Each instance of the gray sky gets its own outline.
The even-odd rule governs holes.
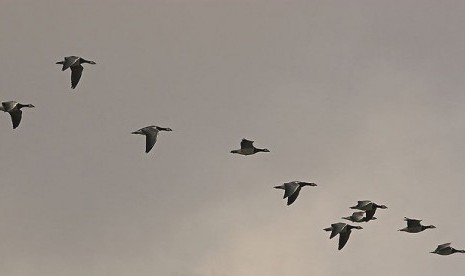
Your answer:
[[[465,2],[461,1],[164,1],[0,1],[0,99],[32,103],[38,108],[25,110],[20,128],[12,131],[9,115],[0,113],[1,145],[0,172],[0,274],[5,276],[160,275],[183,276],[326,275],[462,275],[465,270],[464,256],[456,255],[445,257],[429,254],[439,243],[452,242],[456,248],[465,248],[463,203],[465,172],[465,77]],[[378,220],[365,225],[363,230],[355,231],[342,252],[322,229],[352,212],[348,207],[365,198],[390,207],[377,213]],[[76,91],[70,90],[70,73],[54,63],[69,55],[79,55],[97,62],[95,66],[87,65]],[[271,187],[292,180],[316,181],[319,187],[306,187],[292,206],[287,208],[280,192]],[[152,153],[144,154],[144,138],[129,133],[150,124],[173,128],[174,132],[162,133]],[[255,139],[257,147],[267,147],[272,153],[244,157],[228,153],[239,146],[240,138]],[[404,227],[403,216],[423,219],[438,228],[414,235],[395,231]]]

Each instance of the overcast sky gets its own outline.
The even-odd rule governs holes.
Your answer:
[[[35,105],[36,109],[25,109],[20,127],[13,131],[8,114],[0,114],[0,272],[1,276],[164,275],[174,276],[339,275],[464,275],[465,255],[441,256],[429,254],[439,243],[451,242],[455,248],[465,249],[463,201],[465,196],[465,1],[374,1],[244,1],[64,1],[0,0],[0,101],[14,100]],[[352,213],[348,207],[365,198],[390,207],[377,213],[378,220],[362,225],[364,230],[354,230],[344,250],[337,251],[337,239],[330,240],[322,229]],[[54,63],[72,54],[96,61],[96,65],[86,65],[76,90],[70,89],[70,73]],[[305,187],[296,202],[287,208],[281,192],[271,187],[293,180],[317,182],[318,187]],[[173,128],[173,132],[161,133],[153,151],[145,155],[145,139],[130,132],[151,124]],[[229,154],[244,137],[255,141],[255,146],[268,148],[271,152],[247,156]],[[438,227],[415,235],[396,231],[404,227],[403,216],[423,219],[425,223]]]

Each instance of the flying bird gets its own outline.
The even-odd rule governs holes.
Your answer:
[[[157,140],[158,133],[161,131],[172,131],[172,129],[170,128],[165,128],[157,126],[147,126],[136,131],[132,132],[132,134],[136,134],[145,135],[146,137],[146,151],[144,152],[148,153],[154,146]]]
[[[366,218],[364,210],[359,212],[352,212],[354,213],[350,216],[346,217],[342,217],[342,219],[345,219],[350,221],[359,223],[362,222],[367,222],[371,220],[375,220],[376,218],[377,217],[373,217],[369,220]]]
[[[436,249],[429,253],[432,253],[440,255],[450,255],[456,253],[465,253],[465,250],[458,250],[450,246],[452,244],[450,243],[446,243],[444,244],[438,245]]]
[[[93,61],[87,60],[83,58],[75,56],[67,56],[69,57],[64,57],[63,61],[56,62],[56,64],[62,64],[62,71],[66,70],[68,68],[72,69],[71,70],[71,88],[74,89],[77,85],[81,77],[83,69],[83,66],[80,64],[86,63],[93,64],[97,64]]]
[[[260,149],[253,146],[254,141],[249,140],[245,139],[242,139],[241,144],[241,148],[238,150],[232,150],[231,153],[234,153],[244,155],[250,155],[254,154],[258,152],[271,152],[267,149]]]
[[[332,226],[324,229],[325,231],[329,231],[331,232],[330,239],[334,237],[339,234],[339,239],[338,250],[340,250],[344,247],[348,240],[350,236],[352,229],[363,229],[362,227],[358,226],[354,226],[344,223],[335,223],[330,225]]]
[[[367,221],[371,220],[374,216],[375,213],[378,208],[382,209],[386,209],[388,208],[384,205],[379,205],[373,202],[368,200],[363,200],[365,201],[358,201],[358,204],[349,208],[354,209],[356,209],[364,211],[366,211],[366,219]]]
[[[437,228],[433,225],[432,225],[424,226],[426,225],[421,225],[421,221],[423,220],[412,219],[405,217],[404,220],[405,221],[407,222],[407,227],[400,229],[397,231],[402,231],[410,233],[418,233],[430,228],[432,229]]]
[[[2,111],[7,112],[10,114],[13,126],[13,129],[16,129],[19,125],[21,121],[22,117],[22,113],[21,108],[26,107],[31,108],[35,107],[34,105],[30,104],[22,104],[15,101],[8,101],[6,102],[2,102],[0,109]]]
[[[287,203],[288,206],[292,204],[297,198],[299,194],[302,187],[307,186],[318,186],[314,183],[312,183],[297,181],[293,181],[291,182],[285,183],[279,186],[275,186],[274,188],[278,189],[282,189],[285,191],[284,194],[283,199],[288,198]]]

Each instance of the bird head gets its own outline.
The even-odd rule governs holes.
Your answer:
[[[142,130],[138,130],[133,132],[131,133],[133,134],[144,134]]]
[[[300,185],[305,186],[317,186],[317,184],[313,183],[307,183],[305,182]]]
[[[81,63],[96,64],[94,61],[86,60],[82,58],[81,59]]]
[[[155,127],[156,129],[160,131],[172,131],[172,129],[171,128],[167,128],[156,126]]]

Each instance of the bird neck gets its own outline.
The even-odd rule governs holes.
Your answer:
[[[18,103],[17,106],[18,109],[20,109],[24,107],[27,107],[30,108],[34,106],[30,104],[24,104]]]

